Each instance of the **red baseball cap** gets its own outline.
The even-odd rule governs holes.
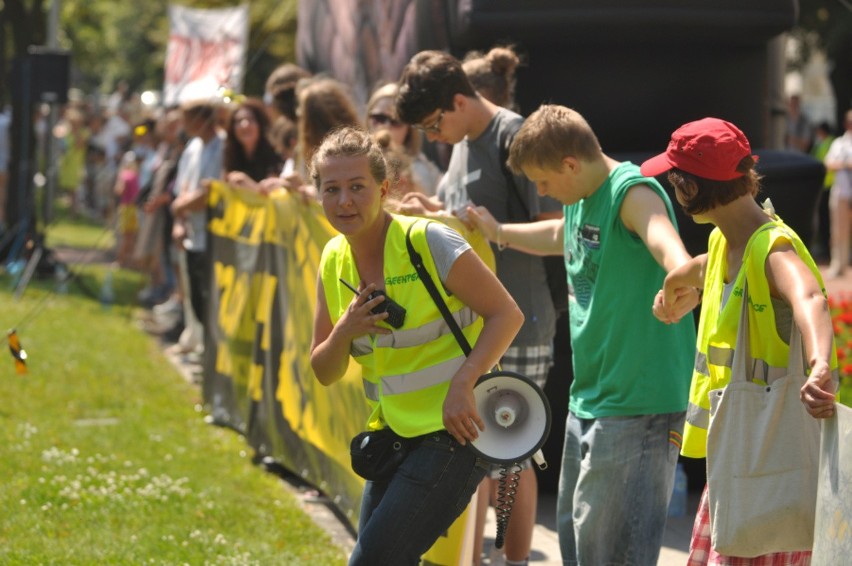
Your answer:
[[[708,118],[686,123],[676,130],[672,135],[666,151],[644,162],[639,169],[644,176],[657,176],[673,168],[677,168],[695,176],[717,181],[729,181],[740,177],[744,174],[736,170],[742,158],[752,155],[749,142],[741,130],[729,122],[716,118]]]

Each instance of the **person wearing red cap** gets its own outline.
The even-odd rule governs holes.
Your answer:
[[[833,374],[836,370],[833,329],[820,272],[799,237],[766,204],[763,208],[754,200],[761,183],[747,137],[734,125],[718,118],[706,118],[683,125],[673,133],[666,151],[644,162],[640,169],[643,174],[656,176],[667,172],[679,203],[696,222],[716,225],[709,238],[708,252],[669,272],[654,304],[654,314],[665,323],[677,319],[684,311],[677,298],[689,289],[703,289],[695,367],[693,373],[682,452],[686,457],[707,457],[707,430],[710,421],[708,391],[724,387],[731,379],[730,361],[736,339],[746,281],[748,300],[754,308],[748,310],[751,333],[750,356],[757,362],[755,379],[768,383],[787,374],[788,338],[794,322],[800,328],[810,367],[810,375],[800,394],[808,413],[819,419],[834,414]],[[689,566],[712,564],[810,564],[810,549],[779,549],[778,553],[750,559],[726,557],[715,552],[710,530],[708,492],[705,486],[696,517],[690,547]]]
[[[482,207],[468,207],[468,215],[488,238],[503,247],[544,255],[564,255],[570,290],[569,313],[574,376],[571,387],[557,505],[557,524],[563,563],[575,565],[629,564],[652,565],[658,561],[684,423],[695,331],[691,313],[672,325],[660,325],[649,308],[667,273],[691,259],[678,235],[673,206],[659,182],[640,174],[635,164],[619,162],[604,154],[592,129],[579,113],[563,106],[543,105],[527,119],[510,145],[508,167],[534,181],[539,194],[554,197],[563,204],[564,218],[521,224],[500,224]],[[686,291],[679,302],[691,308],[699,302],[696,289]]]

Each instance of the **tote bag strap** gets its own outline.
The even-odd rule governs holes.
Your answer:
[[[737,335],[731,369],[731,383],[747,381],[751,381],[753,374],[753,362],[750,352],[748,305],[748,280],[744,273],[742,301],[739,320],[737,330]]]
[[[732,363],[731,382],[744,381],[753,381],[754,363],[750,351],[748,304],[748,279],[744,275],[743,292],[741,310],[737,331],[737,338]],[[788,376],[793,374],[801,376],[806,375],[806,369],[802,334],[795,321],[791,319],[791,328],[789,340],[788,369]]]

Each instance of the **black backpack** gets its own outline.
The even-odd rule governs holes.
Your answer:
[[[567,276],[563,256],[542,256],[548,285],[553,305],[557,315],[568,311],[568,291]],[[516,200],[523,212],[524,223],[535,220],[531,217],[529,209],[519,192],[512,173],[509,169],[507,163],[509,152],[509,147],[513,138],[506,135],[500,147],[500,163],[503,174],[510,189],[509,209],[509,218],[516,218],[511,213],[511,202]]]

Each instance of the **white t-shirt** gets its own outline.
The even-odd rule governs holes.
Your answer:
[[[846,200],[852,200],[852,132],[846,131],[843,136],[839,137],[833,141],[825,158],[825,162],[834,161],[840,161],[846,163],[846,167],[835,172],[834,180],[831,191],[835,198],[842,198]]]

